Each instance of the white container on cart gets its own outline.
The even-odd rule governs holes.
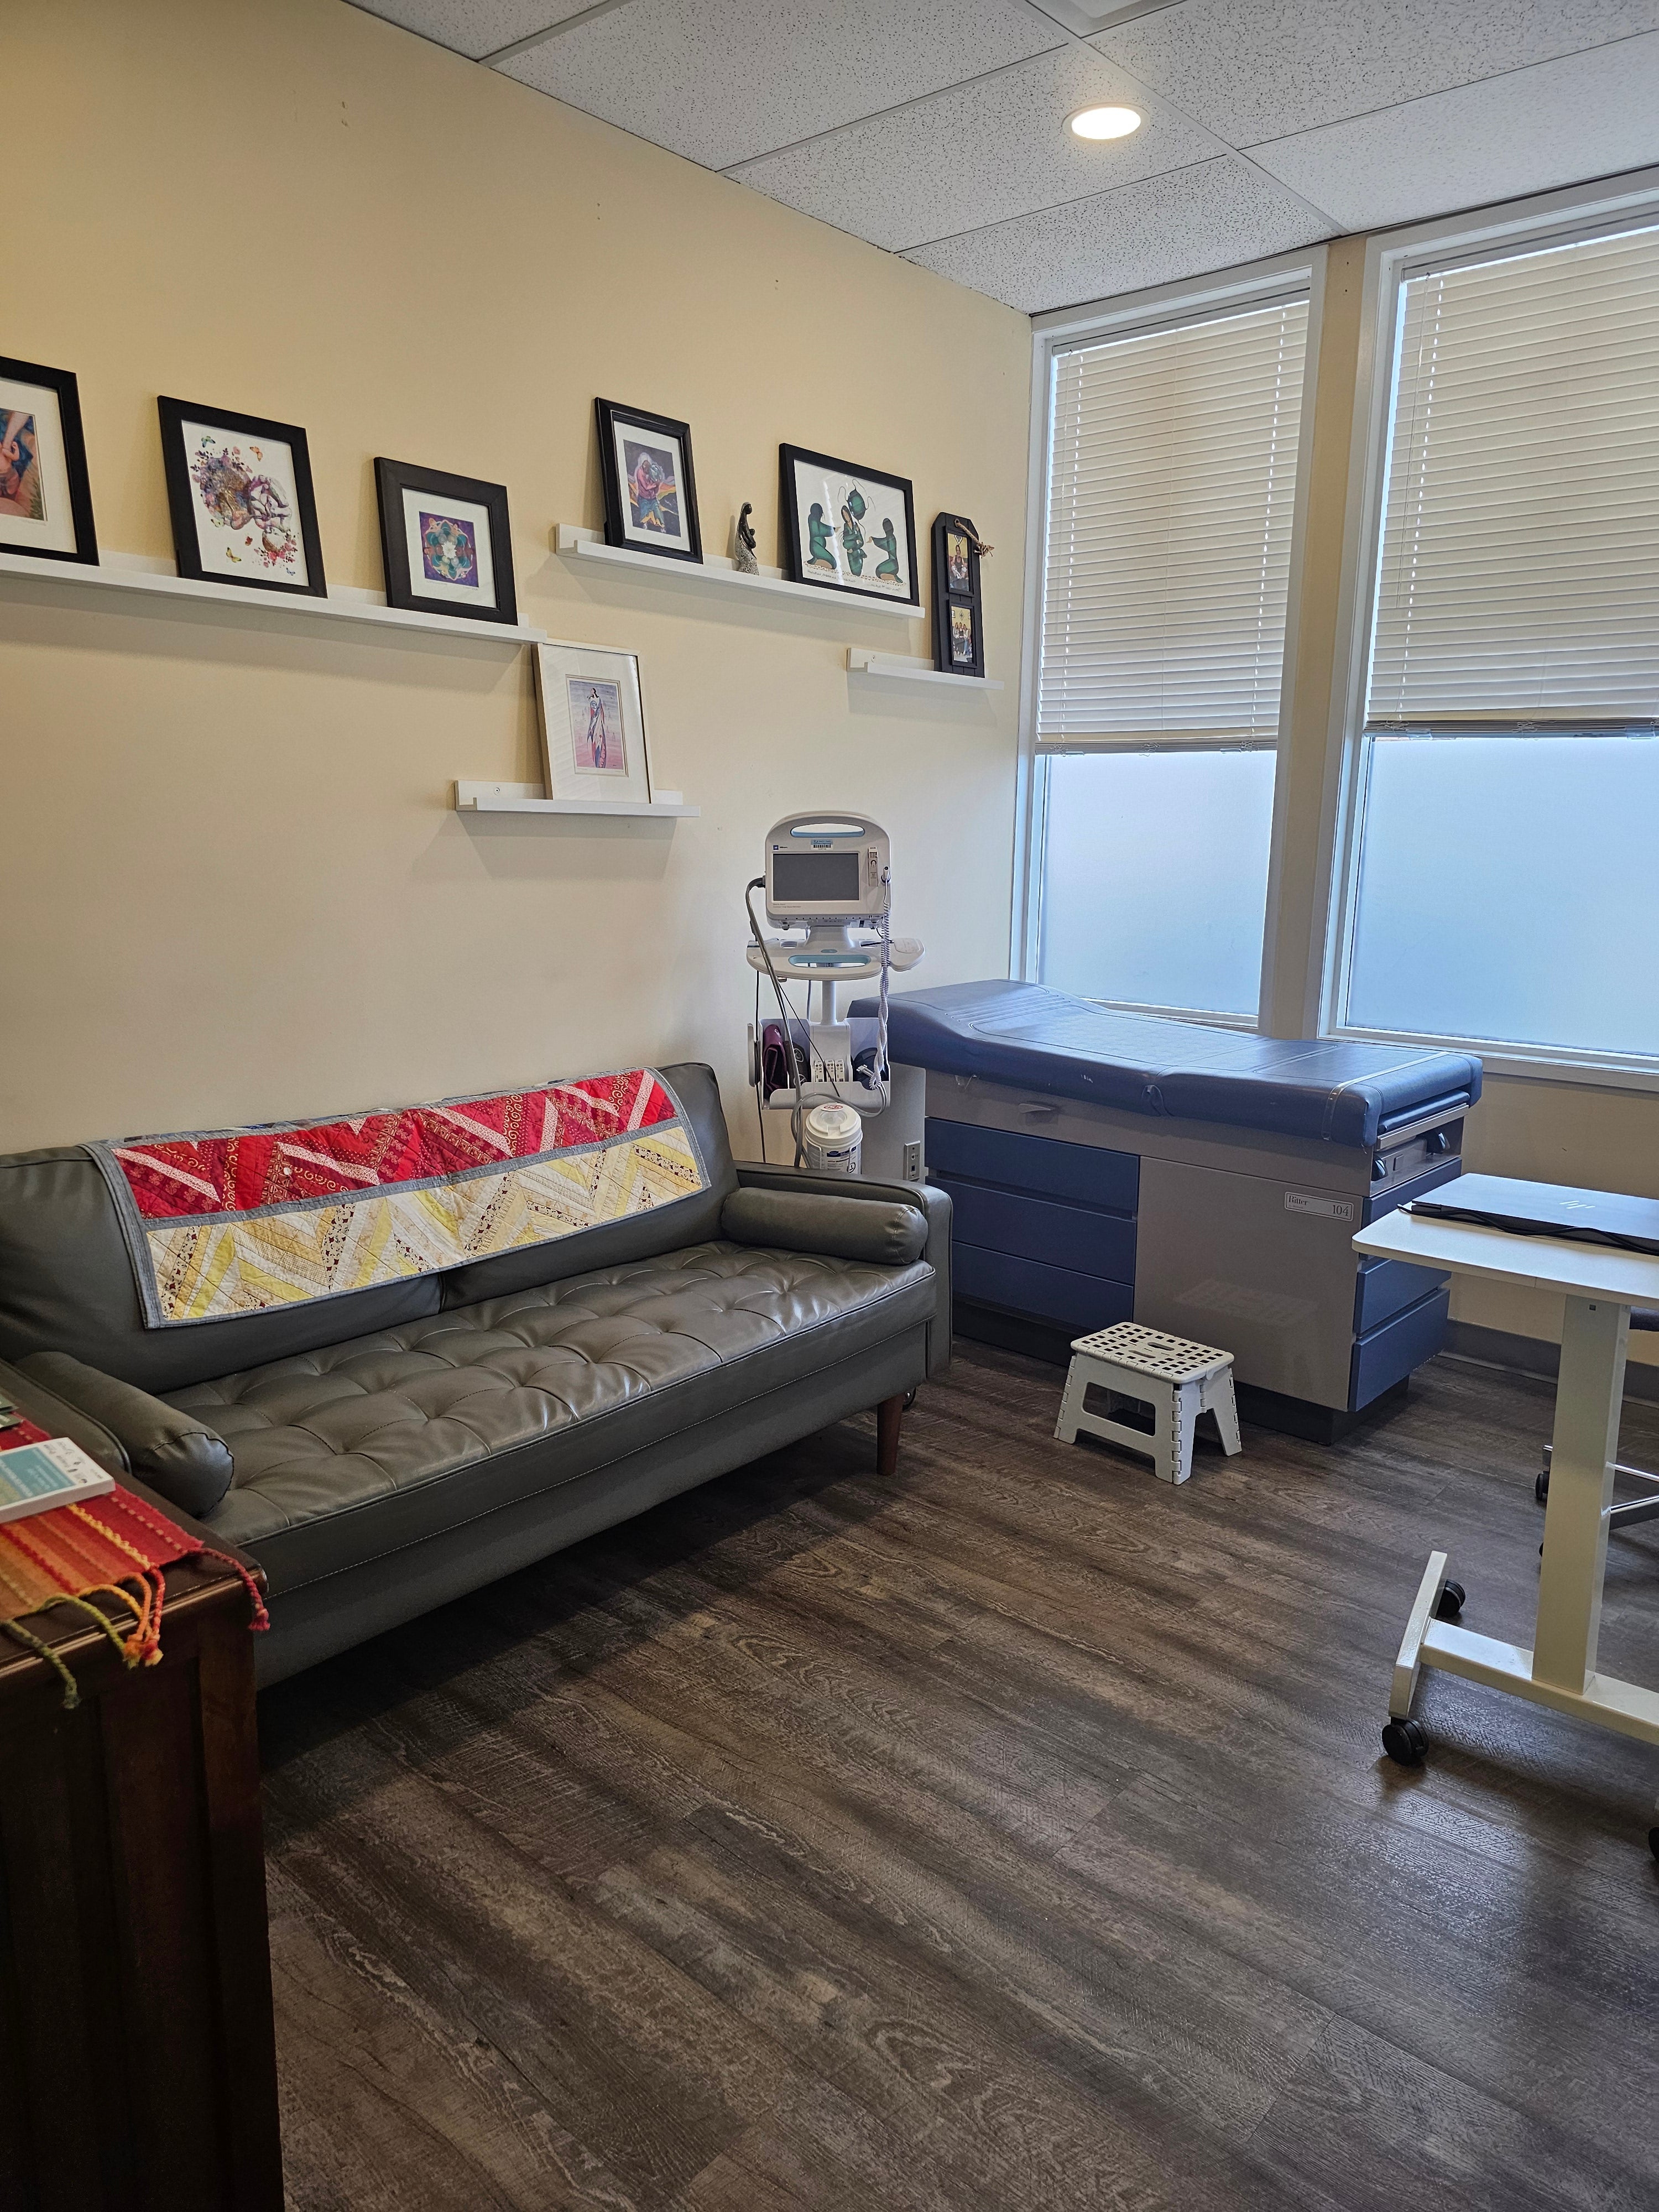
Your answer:
[[[805,1164],[812,1172],[854,1176],[860,1173],[863,1124],[859,1113],[848,1105],[824,1103],[811,1109],[804,1117],[802,1130]]]

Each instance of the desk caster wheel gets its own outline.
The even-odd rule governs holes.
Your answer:
[[[1534,1486],[1534,1494],[1536,1501],[1540,1506],[1547,1504],[1549,1492],[1550,1472],[1547,1467],[1536,1477]]]
[[[1443,1620],[1455,1621],[1460,1618],[1467,1595],[1464,1586],[1457,1580],[1448,1578],[1442,1584],[1436,1607],[1437,1617]]]
[[[1391,1718],[1384,1727],[1382,1735],[1382,1747],[1387,1755],[1397,1764],[1407,1766],[1419,1765],[1426,1750],[1427,1738],[1420,1724],[1410,1718],[1401,1720]]]

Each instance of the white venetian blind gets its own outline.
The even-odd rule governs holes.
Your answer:
[[[1659,706],[1659,234],[1652,228],[1414,276],[1401,285],[1398,358],[1368,701],[1372,722],[1462,720],[1562,721],[1652,718]]]
[[[1040,750],[1225,737],[1270,738],[1277,735],[1307,317],[1305,299],[1069,350],[1055,358],[1037,732]]]

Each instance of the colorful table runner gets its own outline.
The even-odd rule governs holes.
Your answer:
[[[51,1663],[63,1680],[66,1710],[78,1703],[78,1690],[64,1662],[41,1639],[19,1625],[22,1617],[57,1607],[70,1607],[107,1637],[129,1667],[156,1664],[161,1656],[161,1633],[167,1566],[190,1557],[205,1556],[233,1568],[247,1585],[253,1605],[252,1626],[263,1630],[269,1621],[257,1588],[240,1562],[215,1551],[119,1486],[88,1504],[58,1507],[0,1526],[0,1628]],[[7,1431],[18,1443],[45,1441],[49,1433],[24,1420]]]
[[[124,1224],[148,1327],[170,1327],[303,1304],[441,1270],[557,1238],[694,1195],[708,1186],[694,1135],[671,1088],[656,1070],[635,1069],[516,1092],[449,1101],[314,1124],[296,1123],[96,1144],[88,1147],[105,1173]]]

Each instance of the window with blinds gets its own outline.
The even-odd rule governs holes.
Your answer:
[[[1467,720],[1582,724],[1652,719],[1659,704],[1659,229],[1647,228],[1413,276],[1400,286],[1397,350],[1368,700],[1373,726]]]
[[[1659,1066],[1659,969],[1640,954],[1659,937],[1659,878],[1652,854],[1659,784],[1659,228],[1545,245],[1407,276],[1399,285],[1366,712],[1354,783],[1358,834],[1338,1018],[1343,1028]]]
[[[1059,989],[1118,1004],[1254,1021],[1259,1004],[1308,313],[1303,297],[1073,347],[1054,359],[1037,717],[1042,848],[1037,974]]]
[[[1305,298],[1063,351],[1054,359],[1037,723],[1040,750],[1195,741],[1272,741],[1277,734],[1308,313]]]

